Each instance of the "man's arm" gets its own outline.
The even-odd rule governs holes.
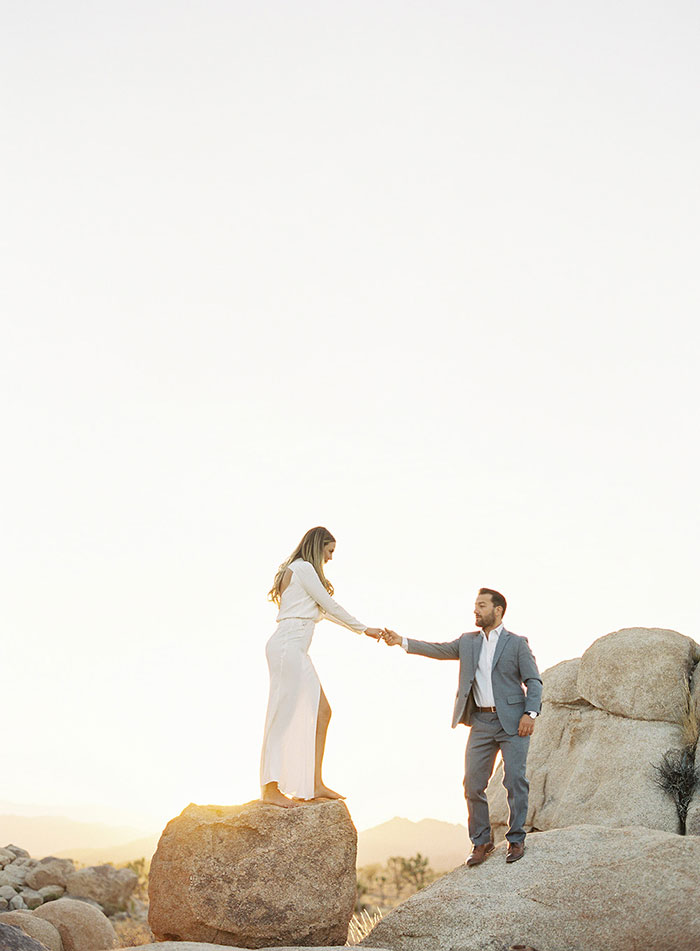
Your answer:
[[[541,709],[542,693],[542,680],[533,654],[526,639],[522,638],[520,642],[519,657],[520,677],[526,689],[526,699],[525,712],[539,713]]]
[[[459,659],[459,638],[451,642],[428,642],[404,638],[393,631],[386,629],[383,638],[389,646],[402,645],[407,652],[437,659]]]

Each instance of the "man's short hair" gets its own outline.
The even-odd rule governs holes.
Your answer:
[[[490,595],[494,606],[499,606],[503,608],[503,615],[505,615],[507,604],[506,598],[499,592],[493,589],[483,587],[477,592],[481,595],[487,594]]]

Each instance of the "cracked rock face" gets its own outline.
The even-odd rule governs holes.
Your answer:
[[[463,865],[407,900],[384,918],[361,944],[366,947],[389,947],[397,951],[499,951],[519,943],[543,951],[628,951],[635,948],[657,951],[697,951],[700,928],[700,840],[642,828],[611,828],[583,825],[533,834],[527,837],[525,856],[512,866],[505,863],[506,846],[502,843],[482,865],[471,869]]]
[[[257,802],[232,807],[191,805],[166,826],[151,864],[149,879],[149,924],[158,941],[191,941],[249,948],[288,945],[344,945],[355,902],[356,832],[345,805],[340,800],[285,809]]]
[[[683,744],[681,725],[689,676],[693,671],[699,649],[694,641],[672,630],[631,628],[609,634],[595,641],[581,658],[561,663],[544,672],[543,708],[531,740],[527,768],[530,790],[527,830],[545,830],[586,823],[618,827],[632,825],[678,833],[683,831],[674,800],[657,786],[654,766],[660,763],[664,753]],[[507,804],[500,763],[486,791],[496,840],[501,841],[507,829]],[[690,808],[700,830],[700,808]]]

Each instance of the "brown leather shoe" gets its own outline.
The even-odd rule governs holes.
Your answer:
[[[470,867],[476,866],[484,862],[488,856],[494,849],[494,842],[488,842],[484,844],[474,846],[471,854],[466,861],[466,865]]]
[[[524,842],[519,842],[515,843],[509,843],[507,852],[506,861],[508,863],[512,863],[517,861],[523,856],[525,849]]]

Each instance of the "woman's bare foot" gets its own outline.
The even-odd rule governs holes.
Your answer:
[[[315,787],[314,799],[318,799],[343,800],[347,797],[339,793],[322,784]]]
[[[263,802],[285,808],[292,808],[297,807],[301,803],[292,800],[283,795],[280,791],[276,783],[269,783],[263,788],[261,798]]]

